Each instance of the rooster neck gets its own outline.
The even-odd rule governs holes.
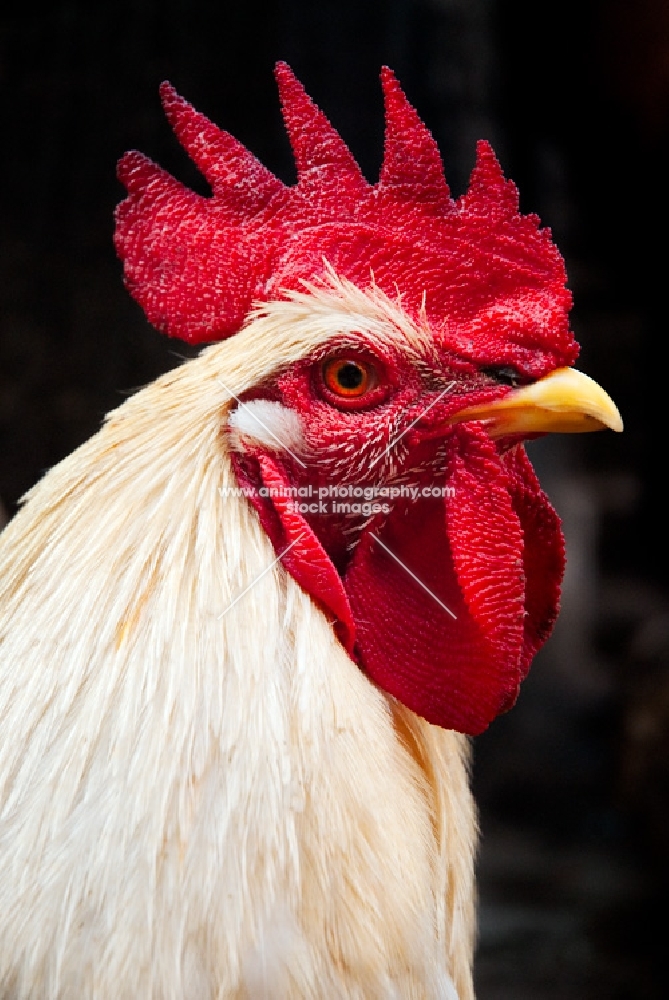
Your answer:
[[[102,431],[45,477],[0,538],[0,846],[0,914],[0,983],[11,985],[18,1000],[39,995],[97,997],[178,995],[186,1000],[231,999],[243,992],[301,1000],[325,987],[331,997],[402,995],[419,997],[471,996],[471,887],[474,834],[464,738],[431,727],[391,701],[368,681],[339,645],[325,616],[281,567],[254,511],[236,489],[223,431],[229,399],[220,384],[241,391],[238,357],[224,344],[156,382],[112,414]]]

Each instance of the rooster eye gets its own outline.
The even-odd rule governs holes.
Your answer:
[[[357,399],[361,397],[371,389],[375,388],[378,382],[375,368],[366,361],[344,357],[327,360],[323,365],[322,371],[324,384],[332,393],[343,399]]]
[[[503,385],[511,386],[515,388],[526,383],[526,381],[514,367],[510,366],[488,366],[481,369],[482,373],[488,376]]]

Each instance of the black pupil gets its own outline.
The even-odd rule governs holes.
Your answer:
[[[337,370],[337,381],[342,388],[348,390],[354,390],[359,388],[363,381],[364,373],[361,367],[354,363],[345,363]]]

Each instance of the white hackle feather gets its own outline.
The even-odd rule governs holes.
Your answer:
[[[468,786],[466,738],[431,726],[375,688],[339,645],[327,619],[282,567],[251,506],[226,490],[235,485],[226,443],[226,419],[236,396],[346,328],[400,339],[410,351],[421,338],[395,303],[332,279],[331,285],[264,306],[241,333],[159,379],[111,413],[100,432],[44,477],[0,537],[0,996],[8,1000],[294,1000],[320,997],[330,1000],[470,1000],[475,822]]]

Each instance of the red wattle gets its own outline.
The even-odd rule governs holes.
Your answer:
[[[474,735],[482,731],[498,713],[515,700],[520,680],[525,588],[522,562],[523,534],[507,489],[507,478],[495,447],[483,429],[457,428],[454,435],[447,481],[456,494],[443,500],[423,500],[396,506],[374,544],[360,544],[344,581],[357,625],[357,643],[363,666],[376,683],[432,723]],[[440,601],[455,615],[455,619],[441,606]]]
[[[521,446],[501,456],[483,428],[464,424],[453,431],[443,482],[453,488],[454,496],[397,501],[389,514],[379,514],[363,531],[349,563],[340,575],[310,524],[298,511],[289,490],[294,486],[281,460],[267,455],[233,456],[238,481],[254,489],[251,501],[286,570],[330,615],[342,645],[379,687],[434,724],[476,736],[498,715],[512,706],[533,655],[546,639],[556,615],[563,562],[563,545],[557,517],[541,490]]]

